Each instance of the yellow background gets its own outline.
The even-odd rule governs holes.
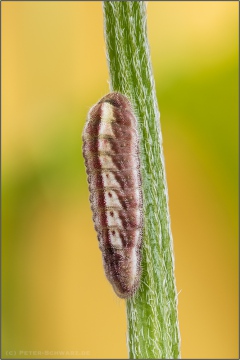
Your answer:
[[[81,150],[81,135],[88,109],[109,90],[103,31],[103,17],[101,2],[2,2],[2,279],[2,358],[127,358],[125,302],[116,297],[103,272],[101,256],[91,218],[86,178]],[[183,358],[238,358],[237,211],[237,147],[238,119],[237,112],[238,84],[238,2],[148,2],[148,31],[159,104],[169,193],[176,268],[177,287],[179,294],[179,315]],[[47,353],[62,350],[63,355]]]

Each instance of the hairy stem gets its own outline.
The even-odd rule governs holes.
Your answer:
[[[127,302],[128,337],[129,358],[161,358],[165,359],[180,358],[180,338],[177,311],[177,297],[174,274],[174,265],[173,248],[168,205],[168,195],[165,172],[159,114],[146,29],[146,7],[143,1],[103,1],[105,28],[105,35],[110,76],[111,90],[120,92],[128,97],[133,105],[135,114],[138,119],[140,138],[143,194],[144,198],[144,228],[142,270],[141,285],[136,295]]]

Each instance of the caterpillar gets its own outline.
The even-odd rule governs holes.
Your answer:
[[[143,230],[143,205],[142,184],[140,168],[140,153],[137,121],[128,98],[118,92],[113,92],[106,95],[89,110],[87,121],[83,131],[83,152],[88,180],[91,207],[93,214],[94,225],[98,235],[99,247],[102,252],[103,263],[106,276],[112,285],[115,292],[120,298],[130,298],[135,294],[139,286],[141,274],[141,253]]]

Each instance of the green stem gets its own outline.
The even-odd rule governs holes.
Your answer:
[[[141,153],[142,179],[144,202],[144,228],[142,270],[141,284],[136,296],[127,301],[128,335],[129,358],[180,358],[180,338],[177,313],[177,297],[174,274],[174,265],[173,248],[168,205],[168,195],[165,172],[159,116],[154,80],[152,72],[146,26],[146,10],[145,3],[141,1],[103,1],[105,28],[105,36],[112,91],[118,91],[124,94],[130,99],[139,122],[139,126]]]

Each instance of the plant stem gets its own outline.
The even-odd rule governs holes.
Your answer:
[[[161,132],[159,120],[159,113],[150,58],[146,27],[146,7],[143,1],[104,1],[103,3],[108,64],[110,72],[111,90],[120,92],[128,97],[133,105],[134,111],[139,123],[140,144],[141,152],[142,181],[144,201],[144,230],[142,258],[142,275],[140,288],[132,299],[127,300],[128,338],[129,358],[161,358],[165,359],[180,358],[180,338],[177,311],[177,297],[174,274],[174,265],[173,248],[168,205],[168,194],[165,173]]]

